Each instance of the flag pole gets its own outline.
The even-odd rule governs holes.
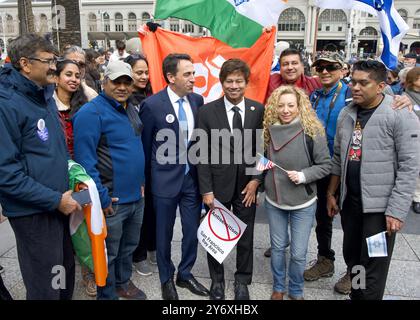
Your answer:
[[[286,173],[289,172],[283,168],[275,163],[269,159],[274,165]],[[262,157],[265,157],[260,153],[256,153]]]
[[[315,26],[314,37],[313,50],[313,54],[314,60],[315,60],[317,49],[317,41],[318,29],[318,25],[320,9],[319,7],[316,7],[316,15]]]

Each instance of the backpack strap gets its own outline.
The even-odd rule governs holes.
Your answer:
[[[345,106],[348,106],[353,100],[352,93],[350,87],[348,86],[346,91],[345,100]]]
[[[305,134],[304,136],[307,148],[308,154],[309,152],[309,158],[311,166],[314,162],[313,155],[314,142],[312,138],[309,135]]]

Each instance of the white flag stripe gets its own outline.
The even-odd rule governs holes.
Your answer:
[[[387,251],[386,231],[381,232],[370,237],[366,238],[368,250],[368,253],[369,257],[384,257],[388,256]]]
[[[284,10],[287,5],[281,0],[249,0],[248,2],[244,2],[239,5],[235,5],[236,0],[228,0],[232,5],[238,13],[258,23],[262,26],[266,27],[270,27],[273,25],[277,25],[280,13]]]

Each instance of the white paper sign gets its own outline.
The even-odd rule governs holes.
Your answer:
[[[199,243],[221,264],[235,246],[243,234],[247,226],[237,217],[217,200],[215,198],[214,209],[209,211],[198,228],[197,235]]]

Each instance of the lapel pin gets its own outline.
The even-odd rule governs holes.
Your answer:
[[[166,117],[166,119],[167,123],[171,124],[172,123],[176,120],[175,119],[174,115],[170,114],[169,113]]]
[[[255,107],[253,106],[252,105],[250,109],[252,110],[250,111],[255,111]]]

